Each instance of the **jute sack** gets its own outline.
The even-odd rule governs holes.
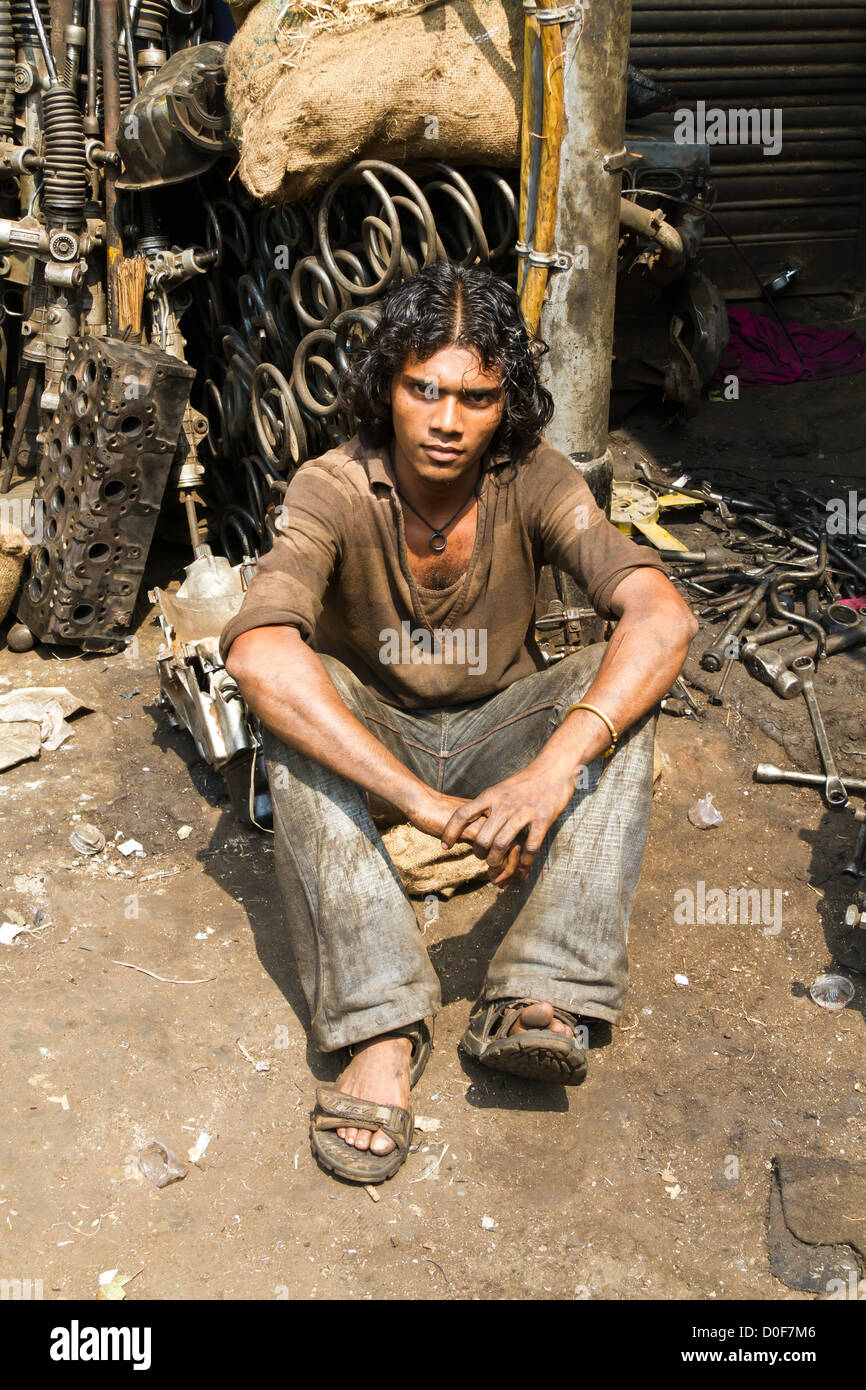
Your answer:
[[[30,541],[24,534],[13,528],[0,527],[0,622],[6,617],[18,588],[23,567],[30,550]]]
[[[500,0],[463,0],[426,3],[420,12],[373,19],[354,27],[308,33],[292,5],[292,28],[285,30],[285,0],[260,0],[229,46],[227,95],[235,139],[241,149],[239,175],[251,195],[265,201],[294,201],[318,193],[346,164],[361,158],[380,158],[403,164],[432,159],[506,166],[519,162],[524,17],[521,5]]]

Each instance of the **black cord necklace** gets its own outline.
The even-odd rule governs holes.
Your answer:
[[[456,519],[476,494],[476,489],[461,505],[449,520],[440,528],[434,528],[430,522],[405,498],[398,488],[397,493],[401,500],[432,532],[429,541],[430,549],[436,553],[440,553],[444,551],[447,545],[447,539],[444,532]]]

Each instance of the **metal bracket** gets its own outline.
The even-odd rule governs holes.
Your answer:
[[[539,25],[557,25],[575,22],[583,6],[574,5],[564,6],[557,8],[539,8],[534,0],[523,0],[523,10],[534,18]]]
[[[574,259],[569,253],[560,251],[546,252],[541,252],[534,250],[530,250],[528,256],[530,265],[546,267],[552,270],[567,270],[571,268]]]
[[[515,251],[518,257],[528,260],[531,265],[543,267],[553,270],[566,270],[572,268],[573,258],[570,253],[559,251],[544,252],[538,251],[519,240],[515,245]]]
[[[621,150],[603,156],[602,165],[605,171],[611,174],[616,174],[628,168],[642,159],[642,155],[628,150],[624,145]]]

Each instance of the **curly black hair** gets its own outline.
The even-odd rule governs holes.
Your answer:
[[[538,365],[548,345],[529,334],[514,289],[489,269],[439,261],[425,268],[391,292],[383,302],[380,320],[362,345],[353,348],[338,388],[341,407],[352,417],[363,445],[377,448],[389,442],[393,433],[391,408],[387,395],[395,375],[402,369],[410,353],[423,363],[443,347],[454,345],[475,350],[485,370],[500,370],[505,391],[505,409],[490,448],[507,451],[515,463],[535,447],[554,412],[553,396],[539,383]]]

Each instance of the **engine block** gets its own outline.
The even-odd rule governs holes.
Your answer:
[[[34,533],[42,540],[31,549],[30,570],[18,609],[18,617],[42,642],[75,644],[87,650],[116,650],[124,645],[177,443],[195,369],[158,348],[101,337],[74,338],[65,361],[59,407],[44,432],[43,452],[34,497]]]

